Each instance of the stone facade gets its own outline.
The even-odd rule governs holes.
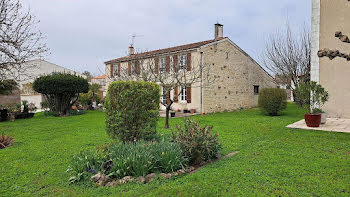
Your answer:
[[[211,74],[215,78],[215,82],[211,85],[203,89],[203,112],[207,113],[236,110],[242,108],[249,108],[257,106],[258,94],[254,93],[254,86],[259,86],[259,89],[276,87],[276,84],[271,76],[255,62],[252,58],[236,45],[228,39],[211,45],[207,46],[202,49],[203,55],[203,63],[212,65]]]
[[[225,38],[215,42],[201,46],[197,48],[189,50],[156,55],[157,58],[169,56],[186,54],[191,53],[192,67],[199,67],[201,62],[210,66],[210,71],[211,78],[215,78],[214,82],[210,84],[204,84],[202,88],[197,84],[193,84],[194,88],[191,88],[191,104],[180,100],[172,105],[173,110],[194,109],[200,113],[209,113],[235,110],[243,108],[249,108],[257,106],[258,94],[254,92],[254,86],[258,86],[259,89],[268,88],[277,86],[273,78],[247,54],[229,39]],[[113,81],[113,76],[117,71],[115,70],[119,63],[121,68],[127,68],[130,61],[126,61],[115,64],[106,64],[106,76],[107,85]],[[154,61],[154,57],[143,60],[145,62]],[[173,98],[174,91],[171,91],[171,98]],[[111,72],[112,67],[114,71]],[[173,61],[171,57],[170,61]]]

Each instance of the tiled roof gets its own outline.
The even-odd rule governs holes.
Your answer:
[[[174,52],[187,50],[196,48],[218,41],[225,39],[226,37],[216,39],[203,41],[179,46],[168,48],[151,51],[122,57],[112,60],[105,62],[105,64],[117,63],[120,62],[132,60],[138,58],[144,57],[153,56],[166,53],[170,53]]]
[[[106,77],[106,75],[101,75],[103,76],[100,76],[92,78],[93,79],[105,79]]]

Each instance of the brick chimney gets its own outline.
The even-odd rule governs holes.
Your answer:
[[[128,49],[129,49],[129,55],[133,55],[134,53],[134,49],[133,45],[130,45]]]
[[[218,23],[216,24],[215,25],[215,39],[222,38],[223,36],[223,25]]]

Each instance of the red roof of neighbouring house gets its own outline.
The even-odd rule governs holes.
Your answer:
[[[136,54],[123,57],[122,57],[105,62],[105,64],[117,63],[120,62],[132,60],[137,58],[144,57],[153,56],[166,53],[170,53],[180,51],[192,49],[196,48],[218,41],[219,41],[224,39],[228,37],[223,37],[215,39],[203,41],[189,44],[179,46],[168,48],[151,51],[147,52],[141,53]]]
[[[106,75],[101,75],[103,76],[99,76],[91,79],[105,79],[106,77]]]

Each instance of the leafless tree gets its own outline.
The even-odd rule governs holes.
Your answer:
[[[48,53],[48,49],[42,41],[44,39],[42,33],[35,27],[39,23],[30,12],[30,10],[24,10],[19,0],[0,0],[0,81],[11,79],[18,81],[21,81],[21,76],[26,75],[27,71],[37,65],[33,64],[24,64],[29,60],[37,58],[41,58]]]
[[[116,69],[115,77],[111,80],[132,80],[151,81],[156,83],[163,88],[162,95],[162,100],[161,104],[166,108],[165,128],[169,128],[169,116],[173,103],[179,101],[179,97],[181,94],[181,87],[191,88],[206,87],[211,85],[214,79],[210,74],[210,65],[200,62],[196,63],[191,61],[191,58],[187,57],[186,63],[177,59],[174,59],[174,55],[165,57],[165,62],[162,63],[158,57],[150,57],[146,58],[142,57],[133,59],[126,68],[122,67]]]
[[[300,82],[305,82],[310,80],[311,56],[311,39],[310,30],[305,26],[301,31],[296,33],[292,31],[289,22],[286,23],[286,28],[284,33],[277,33],[270,35],[267,41],[264,53],[263,54],[263,62],[266,67],[277,76],[282,79],[286,79],[290,80],[294,83],[295,87],[291,87],[293,88],[298,87]]]

